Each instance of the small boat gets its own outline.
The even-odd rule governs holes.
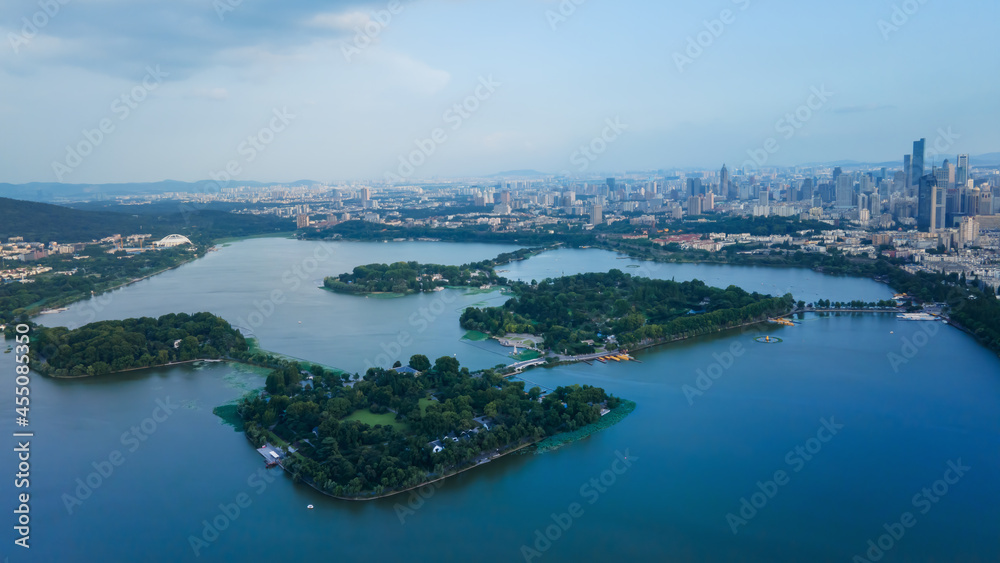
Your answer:
[[[314,508],[314,505],[310,504],[308,506],[307,504],[307,509],[311,509],[310,510]]]

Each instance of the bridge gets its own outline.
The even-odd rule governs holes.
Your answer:
[[[531,366],[543,364],[546,362],[545,358],[535,358],[537,359],[528,360],[517,362],[508,366],[508,368],[512,368],[514,371],[514,373],[520,373],[524,369]]]

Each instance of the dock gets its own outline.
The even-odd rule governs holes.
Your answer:
[[[267,467],[272,467],[280,464],[284,456],[281,450],[269,444],[265,444],[264,446],[256,450],[264,459]]]

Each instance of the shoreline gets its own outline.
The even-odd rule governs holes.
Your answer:
[[[753,321],[700,334],[676,337],[671,339],[638,345],[628,350],[629,354],[640,351],[695,338],[717,334],[746,327],[767,323],[767,319],[761,320]],[[589,357],[594,355],[589,353],[587,358],[565,358],[553,363],[545,363],[526,366],[519,373],[523,373],[533,368],[540,367],[556,367],[562,365],[570,365],[592,361]],[[780,318],[794,313],[788,313],[775,318]],[[613,354],[615,352],[606,352],[599,355]],[[539,358],[549,358],[553,356],[542,356]],[[490,338],[496,338],[491,335]]]
[[[217,363],[236,363],[257,366],[251,363],[229,358],[201,358],[151,366],[144,366],[115,371],[100,375],[59,376],[43,374],[36,371],[39,375],[53,379],[81,379],[93,377],[100,377],[120,374],[135,371],[148,370],[166,367],[170,367],[187,364],[200,362]]]
[[[506,456],[533,446],[539,447],[538,453],[545,453],[586,438],[617,424],[633,412],[637,405],[634,401],[622,399],[622,404],[604,416],[616,418],[607,419],[603,417],[595,422],[573,431],[564,432],[527,443],[506,451],[484,463],[477,463],[448,474],[429,480],[413,486],[379,495],[367,497],[343,497],[326,492],[311,482],[301,478],[300,482],[309,486],[323,495],[337,500],[357,502],[368,502],[387,498],[418,489],[437,483],[471,470]],[[288,474],[294,476],[292,471],[279,462],[279,466]],[[546,445],[546,442],[560,440],[554,445]]]
[[[139,278],[134,278],[120,284],[105,288],[93,292],[89,295],[83,294],[77,297],[67,297],[36,307],[37,310],[26,310],[25,313],[33,320],[38,318],[42,313],[42,311],[54,308],[66,307],[85,301],[89,298],[94,298],[156,276],[181,267],[203,257],[203,255],[196,255],[177,264],[149,274]]]
[[[381,494],[376,496],[366,497],[342,497],[326,492],[311,482],[301,479],[300,482],[309,486],[318,492],[328,497],[344,501],[365,502],[383,499],[414,490],[439,482],[486,464],[484,463],[478,463],[454,472],[419,484],[408,488]],[[496,457],[490,459],[488,463],[541,442],[543,440],[536,440],[500,454]],[[286,472],[294,476],[292,471],[279,462],[279,466]]]

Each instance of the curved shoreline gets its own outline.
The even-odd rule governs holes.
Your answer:
[[[324,495],[338,500],[362,502],[372,501],[386,498],[421,488],[447,479],[483,465],[485,463],[477,463],[454,472],[407,488],[394,491],[375,496],[365,497],[347,497],[337,496],[323,490],[314,483],[303,479],[299,481],[309,486],[318,492]],[[536,440],[507,451],[490,460],[490,462],[510,454],[539,443],[540,441]],[[279,462],[279,466],[289,474],[295,476],[292,471]]]
[[[535,453],[545,453],[588,437],[617,424],[633,412],[637,405],[634,401],[623,399],[621,404],[599,420],[574,431],[565,432],[530,442],[506,451],[495,457],[490,459],[490,462],[533,446],[539,448]],[[325,491],[312,482],[303,479],[299,480],[325,496],[344,501],[367,502],[387,498],[418,489],[440,482],[485,464],[477,463],[448,474],[421,483],[407,488],[393,491],[374,496],[356,497],[350,497],[338,496]],[[294,475],[293,471],[279,462],[279,466],[290,475]]]
[[[635,402],[622,398],[621,404],[597,421],[574,431],[558,434],[541,440],[535,453],[540,454],[555,450],[571,443],[581,440],[617,424],[623,420],[634,411],[637,406]]]

